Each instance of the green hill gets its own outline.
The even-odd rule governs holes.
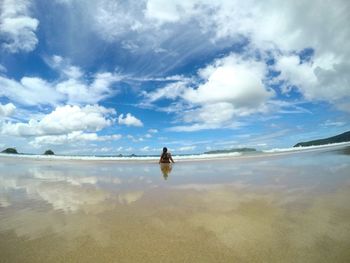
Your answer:
[[[54,155],[54,152],[51,150],[46,150],[44,154],[45,155]]]
[[[315,140],[304,142],[300,142],[293,146],[294,147],[299,147],[312,146],[328,144],[335,143],[347,142],[350,141],[350,131],[340,134],[335,136],[322,139]]]
[[[2,153],[14,154],[18,154],[17,150],[14,148],[8,148],[4,150],[3,149]]]

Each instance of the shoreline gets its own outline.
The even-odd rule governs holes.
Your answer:
[[[233,160],[257,158],[270,157],[300,153],[313,152],[328,149],[336,150],[338,148],[350,146],[350,142],[344,142],[342,143],[338,143],[316,146],[285,148],[279,148],[268,150],[260,151],[252,153],[244,154],[237,152],[218,154],[214,154],[182,155],[174,155],[175,161],[178,162],[199,162],[204,161],[227,160]],[[51,156],[43,155],[10,154],[0,153],[0,159],[26,160],[45,161],[51,161],[88,162],[96,162],[101,163],[105,162],[110,163],[110,162],[121,163],[151,163],[158,162],[159,158],[155,157],[140,156],[134,157],[114,157],[92,156],[80,156],[58,155]]]

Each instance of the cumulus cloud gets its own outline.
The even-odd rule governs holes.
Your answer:
[[[20,122],[16,123],[8,122],[4,123],[1,129],[2,134],[14,136],[34,136],[57,135],[62,135],[80,131],[90,131],[94,132],[99,131],[106,127],[112,125],[114,121],[112,115],[116,113],[114,109],[109,109],[102,106],[94,105],[88,105],[83,107],[67,105],[65,106],[57,107],[56,109],[39,120],[32,119],[25,123]],[[90,138],[89,136],[84,138]]]
[[[75,105],[66,105],[60,106],[51,112],[45,115],[40,115],[36,118],[32,118],[27,122],[22,122],[4,121],[0,123],[0,134],[9,138],[22,137],[32,146],[39,148],[46,145],[78,145],[90,143],[113,141],[121,139],[123,135],[115,134],[104,135],[99,133],[116,123],[116,110],[97,105],[89,105],[82,107]],[[7,105],[0,107],[0,113],[4,107],[8,115],[14,106],[8,103]]]
[[[266,63],[257,61],[248,58],[244,60],[242,58],[232,54],[222,59],[217,60],[212,64],[200,70],[199,75],[205,82],[197,87],[196,89],[191,88],[187,89],[182,96],[186,100],[193,103],[215,103],[226,102],[230,103],[236,108],[257,108],[275,94],[271,90],[267,90],[263,83],[266,72]]]
[[[109,72],[98,72],[91,76],[87,74],[80,68],[71,64],[65,59],[59,56],[54,56],[46,60],[49,65],[60,74],[60,79],[52,81],[47,81],[38,77],[23,77],[18,81],[4,76],[0,76],[0,86],[2,87],[0,91],[0,96],[4,96],[15,102],[25,105],[33,106],[38,105],[49,105],[56,106],[62,103],[73,104],[94,104],[117,93],[113,88],[112,84],[122,79],[118,74]]]
[[[142,121],[133,116],[133,115],[129,113],[128,112],[124,118],[124,114],[121,114],[118,118],[118,123],[121,125],[131,126],[142,127],[143,125]]]
[[[350,78],[348,73],[350,69],[350,63],[342,62],[339,64],[335,63],[329,68],[323,68],[322,59],[317,58],[311,62],[305,62],[301,61],[300,57],[296,55],[285,55],[277,57],[275,68],[280,74],[277,79],[284,82],[282,86],[285,92],[290,91],[292,87],[294,87],[301,92],[306,99],[313,101],[321,100],[329,102],[340,107],[345,107],[341,109],[346,111],[346,104],[350,109]],[[331,63],[331,59],[327,59],[328,63]]]
[[[35,33],[39,24],[38,20],[30,16],[30,10],[31,0],[3,0],[0,4],[0,8],[1,12],[0,17],[0,36],[2,40],[1,46],[6,50],[12,53],[16,53],[20,51],[29,52],[35,49],[38,41],[37,37]]]
[[[195,131],[203,129],[232,128],[239,126],[233,117],[244,116],[266,111],[268,102],[274,95],[274,91],[267,88],[263,82],[267,73],[267,65],[263,62],[250,57],[244,59],[235,54],[231,54],[223,58],[217,60],[205,67],[199,70],[197,76],[199,79],[196,83],[184,82],[182,81],[169,84],[164,87],[145,95],[146,99],[151,102],[163,99],[170,99],[174,100],[179,98],[188,108],[182,110],[181,114],[178,114],[178,119],[190,125],[181,125],[170,128],[170,130],[177,131]]]
[[[213,125],[214,128],[230,121],[234,115],[234,108],[231,103],[223,102],[217,103],[204,105],[198,108],[191,110],[185,111],[182,120],[186,123],[205,123],[209,125]]]
[[[91,103],[96,103],[110,96],[115,95],[115,91],[111,87],[112,84],[122,79],[122,77],[115,73],[107,72],[97,72],[92,77],[87,75],[81,68],[71,64],[69,60],[57,55],[45,59],[49,66],[61,74],[61,80],[54,85],[57,92],[64,95],[67,102],[72,104]]]
[[[58,145],[85,142],[97,142],[115,140],[119,140],[122,136],[119,134],[109,135],[99,136],[98,134],[94,133],[85,133],[82,131],[75,131],[70,133],[61,135],[57,135],[39,136],[34,138],[34,140],[29,143],[35,147],[39,147],[43,145]]]
[[[275,69],[281,72],[277,79],[285,82],[283,86],[283,91],[286,92],[290,91],[291,87],[296,86],[300,89],[309,88],[313,87],[317,83],[317,79],[313,71],[311,62],[301,63],[299,56],[295,55],[291,55],[289,56],[279,56],[276,62]],[[304,90],[310,93],[310,90]],[[308,93],[306,96],[310,96]]]
[[[7,117],[13,114],[16,108],[12,103],[4,104],[4,105],[0,103],[0,116],[5,117]]]
[[[103,73],[98,73],[94,75],[94,79],[91,83],[87,83],[84,79],[70,78],[57,84],[56,88],[58,92],[67,96],[67,103],[95,103],[104,99],[112,95],[113,91],[111,88],[111,84],[119,80],[120,80],[117,76],[109,72],[105,72]],[[77,72],[73,72],[72,75],[78,74]]]

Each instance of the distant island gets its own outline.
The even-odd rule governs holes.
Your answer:
[[[346,142],[350,142],[350,131],[340,134],[335,136],[322,139],[315,140],[304,142],[300,142],[294,145],[293,147],[298,147],[313,146],[329,144],[336,143]]]
[[[3,149],[2,153],[13,154],[18,154],[17,150],[14,148],[8,148],[4,150]]]
[[[54,155],[54,152],[51,150],[46,150],[44,154],[45,155]]]
[[[204,154],[213,154],[224,153],[241,152],[254,152],[257,150],[253,148],[235,148],[231,149],[215,150],[204,152]]]

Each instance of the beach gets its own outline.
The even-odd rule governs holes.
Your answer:
[[[160,166],[156,159],[124,160],[57,158],[0,157],[0,262],[350,262],[350,166],[349,143],[333,146],[281,151],[275,151],[249,155],[232,154],[215,158],[181,158],[171,166]]]

